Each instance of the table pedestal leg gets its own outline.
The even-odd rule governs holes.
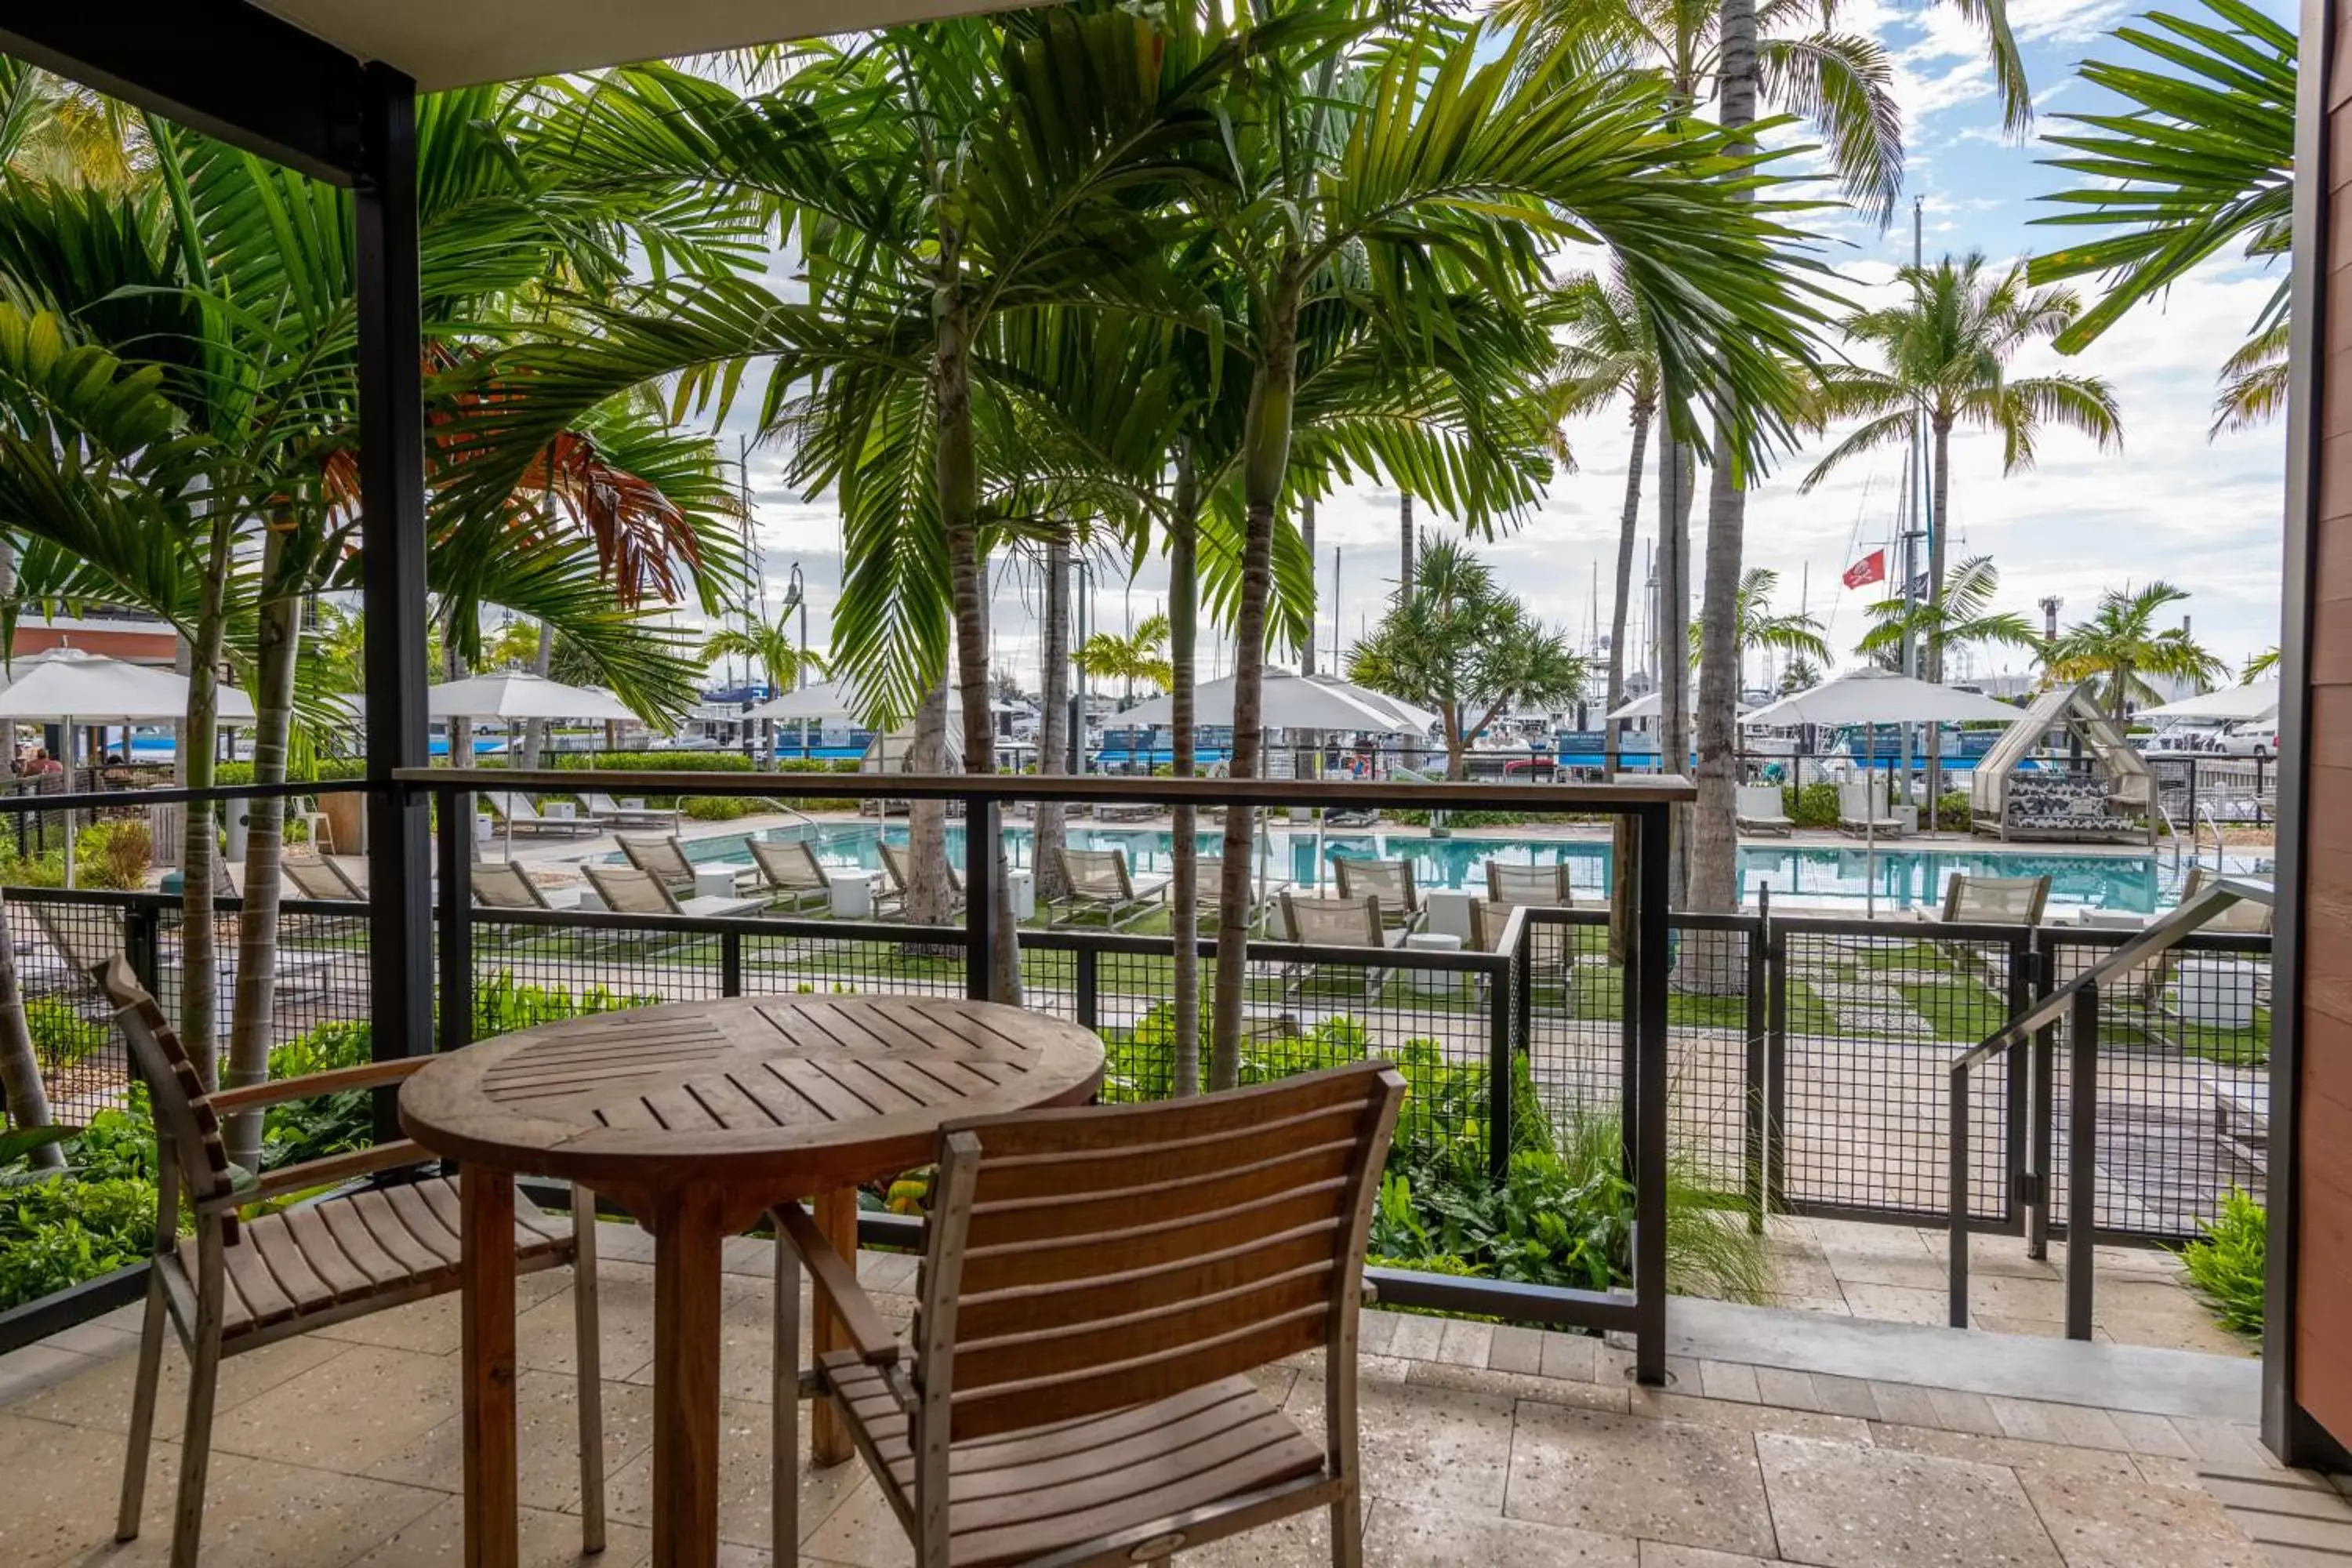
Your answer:
[[[859,1208],[855,1187],[816,1194],[812,1215],[817,1227],[855,1274],[857,1254]],[[811,1426],[811,1458],[815,1465],[837,1465],[854,1457],[854,1444],[845,1426],[830,1399],[814,1401]],[[823,1288],[813,1283],[812,1347],[814,1356],[850,1346],[850,1340]]]
[[[466,1568],[516,1568],[519,1557],[515,1326],[514,1190],[511,1173],[469,1164],[461,1178],[462,1402]]]
[[[713,1568],[717,1561],[717,1468],[719,1439],[719,1292],[721,1237],[716,1194],[691,1189],[664,1197],[656,1210],[654,1378],[653,1510],[653,1568]]]

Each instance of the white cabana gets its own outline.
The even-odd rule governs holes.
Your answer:
[[[1654,691],[1631,700],[1605,716],[1609,721],[1629,721],[1655,719],[1661,714],[1663,706],[1662,693]],[[1745,702],[1738,704],[1738,711],[1744,715],[1752,710]],[[1693,706],[1696,710],[1696,686],[1694,682],[1693,690]]]
[[[1412,722],[1418,710],[1382,697],[1379,706],[1354,694],[1344,683],[1303,677],[1286,669],[1267,668],[1263,675],[1260,723],[1265,729],[1385,733],[1426,728]],[[1194,721],[1202,726],[1231,726],[1236,678],[1227,677],[1199,684],[1195,695]],[[1135,726],[1166,726],[1174,721],[1173,698],[1163,694],[1117,715],[1120,723]]]
[[[76,729],[89,725],[177,722],[184,720],[190,680],[176,672],[61,647],[12,662],[4,668],[7,685],[0,692],[0,722],[58,724],[66,731],[64,760],[70,769]],[[252,724],[257,720],[253,703],[242,689],[224,682],[217,690],[217,720],[224,726]],[[75,830],[70,811],[65,824],[64,866],[66,885],[73,886],[76,853]]]
[[[2280,705],[2281,681],[2273,679],[2227,688],[2140,710],[2135,717],[2148,721],[2256,721],[2274,717]]]
[[[2130,811],[2148,812],[2155,798],[2154,780],[2147,763],[2118,726],[2080,686],[2060,686],[2041,694],[2015,725],[1978,763],[1970,780],[1971,815],[1979,826],[1990,821],[2003,837],[2080,837],[2091,832],[2122,832],[2092,825],[2084,819],[2109,801]],[[2040,774],[2020,771],[2032,752],[2053,729],[2064,728],[2079,739],[2098,773],[2088,795],[2070,780],[2053,778],[2045,785]],[[2013,799],[2020,778],[2034,779],[2033,791],[2043,793],[2063,788],[2081,799],[2019,805]]]

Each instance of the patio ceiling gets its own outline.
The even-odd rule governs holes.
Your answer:
[[[965,0],[666,0],[658,5],[632,0],[256,0],[257,5],[357,59],[383,62],[410,78],[424,91],[714,51],[999,8]]]

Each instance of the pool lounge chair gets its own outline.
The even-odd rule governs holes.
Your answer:
[[[1276,901],[1278,940],[1303,947],[1390,948],[1399,945],[1406,934],[1403,929],[1387,925],[1378,896],[1328,899],[1297,896],[1286,890]],[[1287,1005],[1294,1003],[1298,994],[1326,970],[1343,970],[1360,977],[1366,1003],[1378,1001],[1393,971],[1391,967],[1352,963],[1329,963],[1302,957],[1285,961],[1282,973],[1283,1000]]]
[[[484,792],[481,797],[492,814],[509,831],[519,834],[553,834],[566,837],[598,836],[608,830],[608,825],[584,814],[569,817],[543,816],[530,796],[510,792]]]
[[[1874,776],[1862,780],[1849,781],[1839,785],[1840,829],[1850,834],[1886,836],[1901,832],[1901,820],[1885,813],[1886,792],[1882,782]]]
[[[760,890],[768,896],[771,910],[794,914],[809,909],[828,911],[831,906],[831,879],[810,845],[804,840],[773,843],[755,838],[747,841],[761,879]]]
[[[649,916],[682,916],[719,918],[761,913],[766,906],[764,900],[716,896],[695,897],[680,900],[656,877],[636,867],[583,866],[583,869],[608,909],[615,913]]]
[[[660,827],[675,833],[685,819],[682,808],[651,808],[642,801],[620,802],[608,794],[584,790],[577,793],[582,811],[609,826],[616,827]]]
[[[887,885],[887,889],[876,900],[877,916],[883,913],[885,905],[903,910],[911,878],[911,862],[908,848],[884,841],[878,845]],[[946,870],[950,891],[950,912],[961,910],[965,900],[964,883],[953,865],[950,864]]]
[[[307,860],[289,857],[281,861],[281,873],[300,899],[320,901],[367,901],[367,891],[331,857]]]
[[[1057,926],[1074,923],[1078,917],[1090,911],[1102,914],[1108,927],[1115,929],[1164,903],[1170,879],[1162,878],[1139,885],[1131,878],[1124,850],[1086,850],[1057,847],[1056,852],[1066,889],[1050,923]]]
[[[656,878],[671,892],[690,897],[698,885],[698,870],[724,868],[732,872],[735,890],[741,895],[762,879],[758,867],[714,860],[698,867],[687,854],[677,834],[649,837],[616,834],[616,844],[632,865]]]
[[[1789,836],[1793,830],[1795,822],[1785,814],[1783,794],[1780,787],[1769,784],[1743,784],[1736,786],[1735,811],[1737,826],[1743,830],[1760,835]]]
[[[1389,927],[1402,934],[1418,931],[1427,917],[1414,880],[1411,862],[1403,859],[1387,860],[1339,857],[1332,860],[1339,900],[1360,900],[1368,896],[1378,900]]]
[[[1981,877],[1961,873],[1953,875],[1947,883],[1940,915],[1930,917],[1924,911],[1914,911],[1918,919],[1939,919],[1942,922],[2033,926],[2042,923],[2053,879],[2046,875],[2017,878]]]
[[[541,888],[521,867],[509,862],[487,862],[472,868],[468,880],[473,903],[477,909],[499,910],[547,910],[552,907]]]

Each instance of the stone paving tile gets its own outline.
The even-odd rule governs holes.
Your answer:
[[[565,1374],[525,1371],[517,1378],[516,1397],[519,1429],[519,1497],[524,1507],[550,1510],[576,1510],[581,1505],[576,1379]],[[371,1477],[454,1492],[462,1489],[463,1417],[453,1416],[367,1468]],[[608,1380],[602,1387],[604,1473],[608,1479],[651,1447],[653,1391],[636,1384]]]
[[[1928,1427],[1941,1427],[1942,1419],[1927,1389],[1916,1385],[1873,1381],[1866,1385],[1882,1418],[1889,1423]]]
[[[1456,1366],[1483,1368],[1487,1364],[1492,1344],[1494,1327],[1489,1324],[1456,1321],[1445,1322],[1434,1360]]]
[[[408,1527],[448,1500],[444,1493],[292,1465],[216,1453],[208,1469],[201,1561],[227,1568],[337,1568]],[[109,1568],[149,1568],[169,1563],[176,1466],[151,1467],[140,1537],[126,1546],[112,1545],[113,1488],[91,1489],[84,1508],[81,1553],[65,1560],[76,1563],[104,1563]]]
[[[460,1373],[453,1359],[373,1346],[359,1346],[215,1417],[214,1450],[360,1475],[458,1414]]]
[[[2111,1417],[2134,1453],[2185,1460],[2194,1459],[2197,1456],[2177,1428],[2165,1417],[2137,1412],[2110,1411]]]
[[[1423,1316],[1400,1316],[1386,1353],[1396,1358],[1410,1360],[1434,1360],[1442,1344],[1446,1323],[1444,1320]]]
[[[17,1405],[51,1387],[90,1370],[97,1363],[90,1355],[46,1343],[24,1346],[0,1358],[0,1409]]]
[[[608,1521],[605,1552],[593,1558],[582,1554],[581,1521],[575,1516],[525,1506],[519,1519],[519,1568],[571,1568],[576,1564],[594,1564],[596,1568],[640,1568],[651,1559],[650,1531]],[[355,1561],[350,1568],[448,1568],[464,1561],[463,1500],[452,1496]]]
[[[1640,1545],[1635,1540],[1525,1521],[1378,1502],[1366,1520],[1365,1555],[1366,1568],[1459,1568],[1463,1564],[1477,1564],[1479,1568],[1640,1568]],[[1180,1561],[1190,1564],[1194,1555],[1187,1552]]]
[[[1948,1296],[1940,1283],[1931,1289],[1866,1283],[1848,1282],[1843,1285],[1843,1293],[1852,1316],[1886,1321],[1940,1326],[1948,1321]]]
[[[1871,1384],[1865,1380],[1816,1373],[1812,1376],[1813,1389],[1821,1409],[1829,1413],[1850,1415],[1874,1421],[1880,1418],[1881,1411]]]
[[[723,1541],[764,1550],[772,1545],[770,1464],[772,1408],[764,1404],[722,1399],[719,1411],[719,1532]],[[873,1492],[861,1460],[817,1469],[807,1463],[807,1420],[800,1422],[800,1525],[803,1544],[858,1488]],[[646,1451],[608,1477],[608,1517],[648,1528],[652,1522],[652,1468],[649,1444]],[[877,1492],[872,1498],[890,1531],[899,1528]]]
[[[1686,1547],[1653,1541],[1641,1542],[1640,1568],[1772,1568],[1766,1560],[1750,1556]]]
[[[432,1299],[382,1310],[314,1330],[304,1337],[365,1344],[436,1354],[454,1352],[459,1342],[461,1301],[455,1292]],[[520,1276],[516,1280],[518,1312],[524,1312],[562,1293],[568,1301],[573,1274],[567,1268],[554,1268]],[[610,1267],[599,1270],[600,1280],[612,1277]]]
[[[1454,1366],[1437,1363],[1408,1363],[1404,1381],[1408,1386],[1444,1388],[1505,1398],[1621,1413],[1629,1410],[1632,1385],[1612,1386]]]
[[[1855,1418],[1820,1412],[1792,1409],[1757,1403],[1719,1400],[1634,1385],[1628,1405],[1632,1414],[1745,1431],[1780,1431],[1858,1443],[1870,1442],[1868,1424]]]
[[[2063,1552],[2066,1568],[2267,1568],[2263,1553],[2231,1522],[2221,1506],[2204,1494],[2185,1489],[2125,1485],[2088,1479],[2028,1474],[2021,1478],[2035,1510]]]
[[[136,1348],[139,1337],[138,1329],[119,1329],[95,1321],[73,1325],[38,1342],[43,1346],[101,1359]]]
[[[2006,1434],[1989,1400],[1980,1394],[1965,1391],[1933,1388],[1928,1391],[1930,1403],[1937,1416],[1933,1425],[1948,1430],[1990,1436],[2002,1436]]]
[[[1318,1509],[1180,1552],[1174,1561],[1184,1568],[1328,1568],[1331,1562],[1328,1509]],[[1372,1563],[1370,1531],[1382,1504],[1371,1503],[1360,1512],[1368,1561]],[[887,1558],[890,1568],[912,1558]]]
[[[625,1378],[650,1364],[652,1358],[653,1271],[649,1266],[599,1260],[600,1369],[605,1378]],[[517,1321],[517,1359],[520,1367],[570,1373],[576,1369],[576,1332],[572,1300],[568,1285],[530,1308],[520,1310]],[[452,1355],[458,1347],[454,1331],[446,1342]]]
[[[0,1413],[0,1476],[6,1477],[5,1505],[0,1505],[0,1561],[16,1566],[56,1563],[88,1547],[110,1539],[123,1458],[123,1441],[111,1434]],[[176,1476],[176,1449],[159,1444],[147,1476],[148,1503],[171,1497]]]
[[[1824,1408],[1814,1387],[1811,1374],[1780,1368],[1759,1367],[1753,1369],[1761,1402],[1786,1409],[1817,1411]]]
[[[120,1433],[127,1430],[136,1369],[136,1357],[121,1356],[101,1361],[85,1357],[74,1374],[32,1392],[9,1407],[17,1414]],[[220,1366],[215,1399],[216,1418],[267,1392],[352,1349],[348,1345],[304,1334],[225,1360]],[[156,1430],[159,1436],[176,1436],[185,1409],[187,1363],[174,1338],[166,1343],[162,1358]]]
[[[1835,1568],[2059,1568],[2062,1560],[2028,1505],[2016,1476],[2005,1468],[1902,1450],[1864,1447],[1764,1433],[1754,1439],[1781,1551],[1790,1560]]]
[[[2103,1479],[2126,1485],[2142,1479],[2131,1456],[2106,1450],[1880,1423],[1872,1426],[1872,1436],[1878,1446],[2008,1467],[2022,1474],[2029,1470]]]
[[[1701,1360],[1699,1391],[1707,1398],[1755,1404],[1762,1403],[1756,1370],[1743,1363]]]
[[[1543,1377],[1592,1383],[1598,1379],[1598,1353],[1602,1342],[1590,1336],[1547,1331],[1543,1334],[1539,1372]]]
[[[2252,1429],[2224,1421],[2173,1417],[2170,1423],[2188,1446],[2194,1457],[2206,1466],[2278,1469],[2277,1460],[2260,1444]]]
[[[1683,1422],[1575,1411],[1528,1403],[1520,1405],[1510,1459],[1510,1485],[1505,1510],[1511,1517],[1595,1531],[1758,1555],[1773,1552],[1773,1529],[1752,1439],[1746,1432]]]
[[[1398,1323],[1402,1321],[1399,1314],[1386,1311],[1366,1310],[1360,1313],[1358,1343],[1360,1354],[1386,1354],[1392,1341]]]
[[[1501,1512],[1514,1441],[1513,1402],[1509,1397],[1417,1384],[1360,1384],[1357,1390],[1360,1454],[1365,1493],[1370,1499],[1436,1508]],[[1323,1442],[1324,1386],[1303,1380],[1284,1408],[1318,1446]],[[1496,1376],[1458,1368],[1451,1370],[1464,1376]]]
[[[1503,1325],[1495,1327],[1486,1364],[1491,1371],[1537,1375],[1541,1373],[1544,1337],[1541,1331],[1525,1327]]]

